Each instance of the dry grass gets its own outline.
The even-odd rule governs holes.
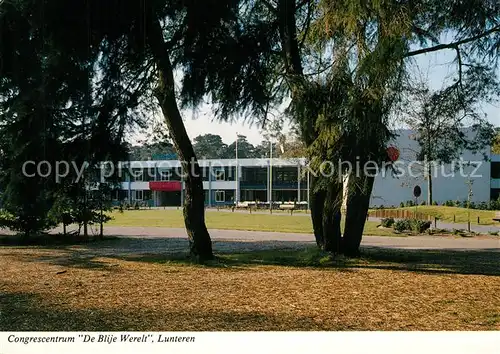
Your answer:
[[[242,330],[500,330],[500,291],[498,253],[462,252],[388,251],[373,249],[365,250],[365,257],[359,260],[333,260],[313,249],[297,251],[271,251],[222,255],[220,262],[202,266],[189,264],[182,258],[165,255],[132,255],[126,258],[116,256],[100,257],[84,252],[82,246],[49,248],[0,247],[1,280],[0,285],[0,331],[42,330],[47,331],[65,330],[69,331],[130,330],[151,331]]]

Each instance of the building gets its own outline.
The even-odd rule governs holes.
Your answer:
[[[205,193],[205,205],[212,206],[234,204],[235,201],[278,202],[294,202],[303,204],[307,203],[308,189],[307,173],[303,173],[306,163],[305,159],[270,159],[227,159],[223,160],[198,160]],[[150,206],[178,206],[183,204],[184,191],[183,172],[179,161],[167,160],[163,161],[142,161],[124,162],[120,164],[118,173],[122,179],[121,188],[114,196],[114,200],[133,202],[138,201],[145,202]],[[269,182],[272,178],[273,182],[271,188]]]
[[[309,202],[308,196],[310,176],[306,159],[255,159],[199,160],[205,195],[205,204],[210,207],[221,205],[234,205],[235,201],[242,202],[280,203],[287,202],[308,206]],[[479,153],[464,151],[461,159],[452,165],[437,166],[433,167],[433,200],[441,204],[449,200],[467,201],[469,195],[469,183],[473,182],[471,200],[476,203],[498,198],[500,194],[500,155],[492,155],[489,148]],[[121,189],[115,193],[114,200],[132,202],[139,201],[155,207],[168,206],[178,206],[183,204],[184,186],[180,162],[175,160],[141,161],[125,162],[120,165]],[[400,129],[398,138],[390,143],[400,151],[400,157],[394,166],[397,171],[379,165],[370,203],[371,206],[399,206],[401,202],[414,201],[413,190],[416,185],[421,186],[422,194],[417,202],[425,201],[427,194],[427,179],[421,162],[414,161],[418,144],[412,137],[412,131]]]
[[[472,181],[472,195],[470,200],[476,203],[498,198],[500,191],[500,155],[491,154],[491,148],[488,147],[482,151],[475,153],[471,151],[463,151],[459,159],[452,164],[442,165],[432,165],[432,180],[433,200],[441,204],[449,200],[456,201],[464,201],[468,199],[469,189],[468,183]],[[409,200],[415,201],[413,190],[416,185],[421,186],[422,194],[417,202],[425,201],[427,197],[427,180],[422,163],[416,161],[416,153],[419,148],[418,142],[414,140],[414,133],[410,130],[397,130],[398,137],[390,143],[400,151],[400,156],[395,166],[402,172],[399,176],[394,176],[390,170],[381,171],[375,181],[371,199],[371,206],[399,206],[401,202],[405,202]]]

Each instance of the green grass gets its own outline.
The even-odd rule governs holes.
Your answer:
[[[468,213],[470,210],[470,217],[471,223],[477,224],[478,218],[479,216],[481,225],[491,225],[500,224],[497,222],[492,220],[495,215],[495,211],[481,210],[461,208],[459,207],[437,206],[418,206],[417,211],[431,216],[436,217],[443,221],[453,222],[455,217],[455,223],[467,223],[468,219]],[[400,208],[400,210],[406,210],[415,211],[415,207],[409,207],[405,208]]]
[[[241,230],[248,231],[290,232],[291,233],[312,233],[312,223],[310,217],[302,215],[276,215],[239,212],[224,212],[208,211],[206,214],[207,227],[211,229]],[[156,210],[134,210],[121,212],[114,212],[110,215],[114,218],[107,225],[114,226],[137,227],[153,227],[184,228],[184,223],[181,210],[170,209],[162,210],[154,209]],[[392,232],[392,230],[377,228],[379,222],[367,222],[365,226],[365,234],[376,236],[402,236]]]

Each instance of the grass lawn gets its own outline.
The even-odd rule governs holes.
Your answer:
[[[206,211],[206,218],[207,227],[213,229],[241,230],[252,231],[288,232],[293,233],[312,233],[312,223],[309,215],[288,215],[284,214],[276,215],[257,213],[251,214],[247,212],[228,212]],[[106,224],[112,226],[157,227],[184,228],[184,223],[181,210],[171,209],[155,209],[151,210],[133,210],[121,212],[114,212],[110,215],[115,219]],[[380,229],[376,227],[380,224],[376,222],[367,222],[365,228],[365,235],[382,236],[402,236],[387,229]]]
[[[423,213],[429,215],[433,217],[438,217],[440,220],[448,222],[453,222],[453,218],[455,215],[455,223],[467,223],[468,219],[468,209],[464,208],[443,206],[418,206],[417,210],[419,213]],[[479,216],[481,225],[498,225],[499,223],[492,220],[495,215],[495,211],[481,210],[470,209],[470,217],[471,223],[477,224],[477,219]],[[398,210],[406,210],[415,211],[415,207],[409,207],[405,208],[401,208]]]
[[[219,260],[207,265],[192,265],[181,255],[153,254],[99,255],[98,251],[114,245],[96,245],[61,247],[0,247],[0,309],[0,331],[175,331],[314,330],[500,330],[500,284],[497,252],[468,252],[365,249],[363,258],[355,260],[334,260],[312,248],[307,249],[221,254]],[[105,242],[123,242],[118,239]]]

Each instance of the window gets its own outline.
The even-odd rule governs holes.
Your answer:
[[[225,191],[216,191],[215,194],[215,201],[218,202],[224,202],[225,200]]]
[[[143,170],[141,169],[133,169],[132,171],[132,175],[133,181],[143,181],[144,177]]]
[[[163,181],[169,181],[171,176],[171,171],[169,170],[161,170],[159,171],[160,175],[160,180]]]
[[[500,162],[491,162],[491,178],[496,179],[500,178]]]
[[[225,179],[225,169],[223,168],[215,168],[213,172],[216,181],[224,181]]]
[[[144,191],[142,190],[136,190],[134,191],[133,192],[134,200],[143,200],[144,195]]]

